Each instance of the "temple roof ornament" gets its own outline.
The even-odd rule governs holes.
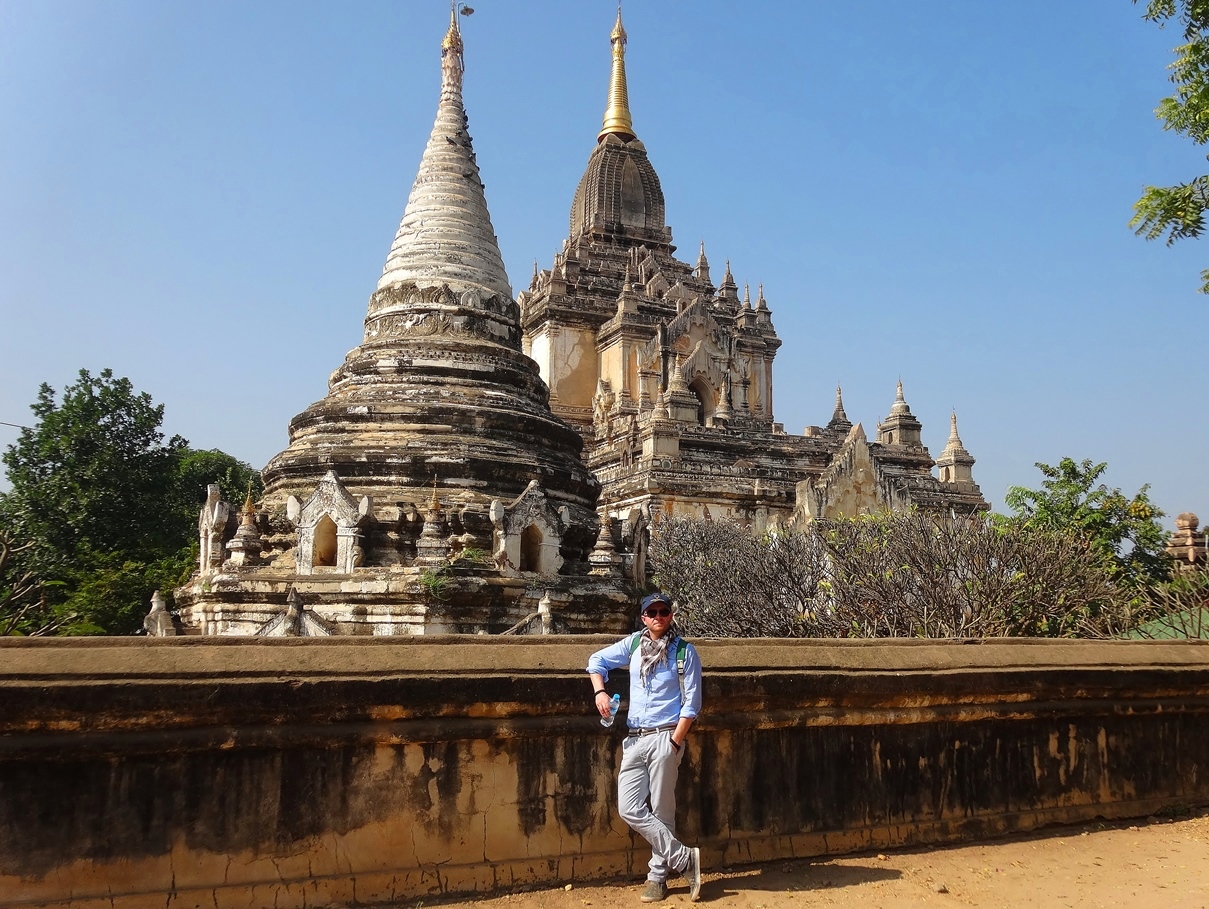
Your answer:
[[[484,297],[496,296],[513,297],[486,202],[462,100],[464,46],[455,10],[451,10],[450,26],[441,44],[442,84],[436,118],[399,227],[384,266],[378,289],[409,282],[422,289],[446,284],[455,292],[475,291]]]
[[[953,463],[975,464],[975,460],[964,447],[958,433],[957,422],[955,411],[951,412],[951,429],[945,448],[936,464]]]
[[[844,409],[842,398],[842,387],[837,383],[835,405],[831,421],[832,423],[843,422],[849,422]]]
[[[897,384],[896,399],[890,410],[890,415],[910,415],[910,409],[905,400],[902,383],[900,379]]]
[[[627,141],[636,138],[629,107],[625,65],[625,49],[627,42],[627,36],[622,23],[621,7],[619,3],[616,22],[610,36],[613,60],[606,111],[603,118],[603,125],[598,137],[598,142],[603,141],[606,136],[611,134],[616,135]]]

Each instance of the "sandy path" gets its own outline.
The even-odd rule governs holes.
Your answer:
[[[1064,827],[1034,835],[959,847],[903,850],[830,859],[800,860],[733,869],[713,869],[707,873],[700,902],[730,909],[774,909],[815,906],[842,909],[905,909],[919,906],[1040,907],[1158,907],[1162,909],[1209,909],[1209,813],[1200,813],[1187,818]],[[639,906],[640,881],[543,890],[472,901],[408,901],[404,907],[440,906],[446,909],[628,909]],[[688,906],[687,889],[676,879],[663,906]]]

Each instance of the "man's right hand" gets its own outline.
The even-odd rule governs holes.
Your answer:
[[[595,705],[601,717],[607,719],[610,714],[610,709],[611,699],[607,692],[603,691],[598,691],[595,696]]]

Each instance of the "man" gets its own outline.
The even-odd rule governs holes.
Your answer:
[[[605,687],[610,670],[629,666],[630,682],[626,735],[618,781],[619,813],[623,820],[650,843],[652,852],[646,886],[640,898],[644,902],[658,902],[667,896],[667,877],[672,870],[683,874],[689,883],[690,901],[698,901],[701,883],[700,849],[686,846],[675,837],[675,787],[688,733],[701,706],[701,665],[695,648],[681,638],[674,625],[672,600],[660,592],[643,599],[641,613],[644,629],[590,656],[587,669],[594,687],[595,706],[603,719],[610,715],[610,696]]]

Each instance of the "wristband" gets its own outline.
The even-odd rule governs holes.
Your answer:
[[[669,732],[669,739],[673,748],[677,753],[681,749],[681,745],[679,745],[675,742],[674,738]]]
[[[603,689],[599,689],[594,692],[594,696],[602,694],[608,694],[607,690]]]

